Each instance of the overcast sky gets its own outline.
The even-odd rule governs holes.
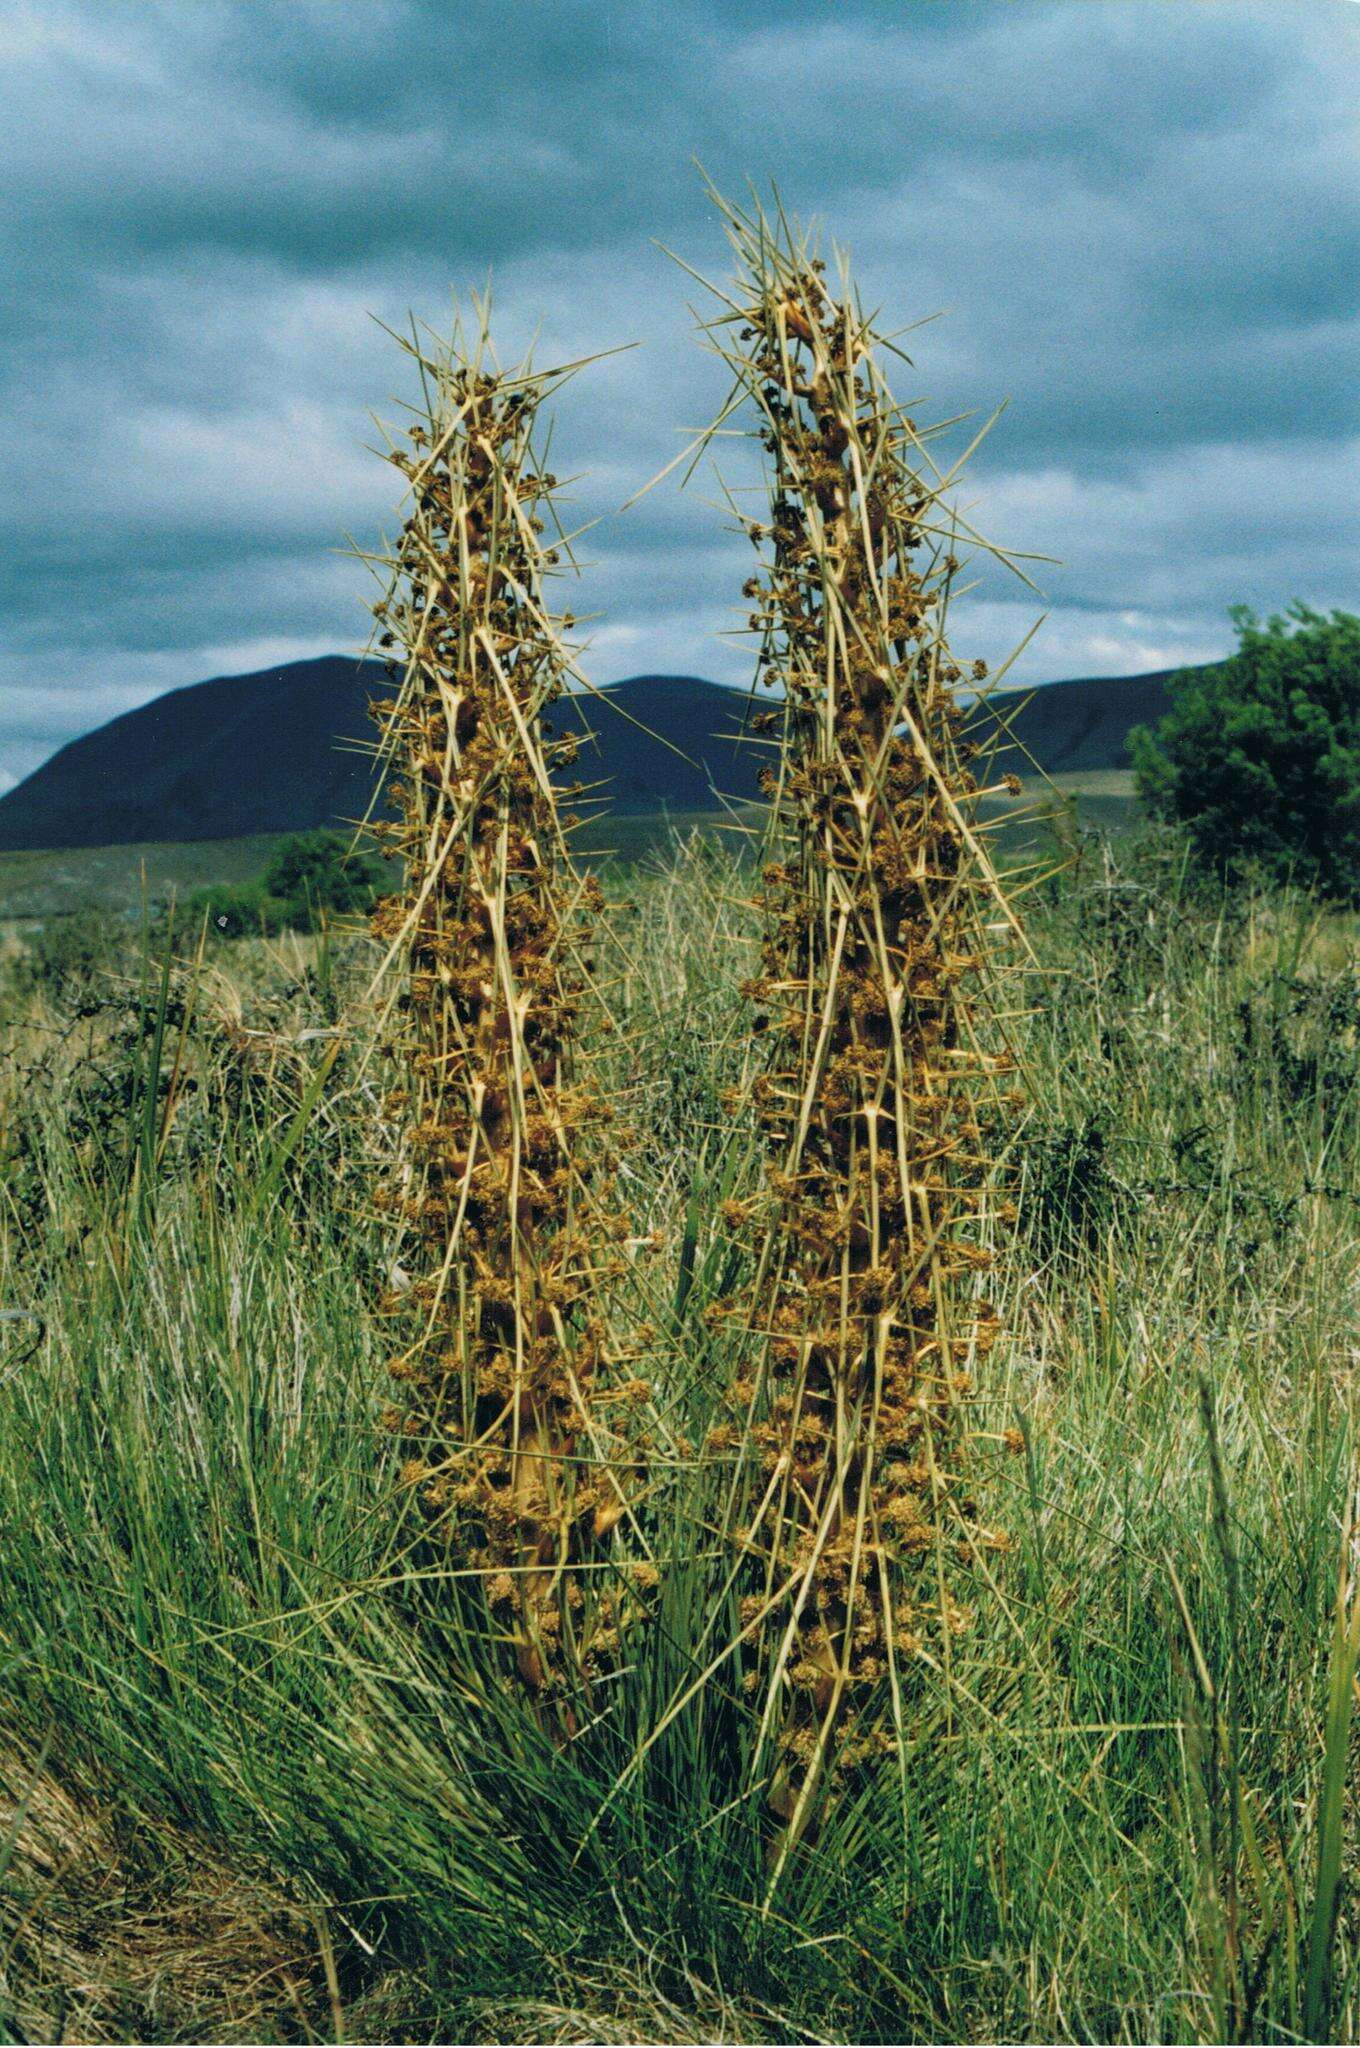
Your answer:
[[[541,360],[637,341],[560,394],[554,454],[581,518],[612,513],[720,402],[725,374],[693,341],[693,287],[653,240],[720,277],[727,252],[690,160],[727,188],[776,179],[790,206],[848,246],[865,294],[892,327],[942,314],[910,338],[898,390],[919,418],[1011,404],[971,469],[964,501],[989,537],[1062,558],[1038,574],[1050,614],[1016,676],[1128,672],[1225,652],[1231,602],[1360,607],[1360,4],[1330,0],[404,0],[0,0],[0,122],[6,141],[0,431],[0,787],[83,730],[174,685],[363,643],[365,579],[338,548],[393,525],[395,472],[364,450],[409,385],[395,346],[367,316],[442,318],[450,298],[491,278],[507,352],[541,325]],[[745,680],[750,651],[731,637],[749,564],[703,476],[682,496],[668,485],[590,534],[584,585],[562,601],[599,614],[587,667],[598,683],[654,668]],[[998,662],[1043,607],[996,571],[954,614],[957,652]]]

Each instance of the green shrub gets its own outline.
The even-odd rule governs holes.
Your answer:
[[[199,921],[205,914],[221,936],[276,932],[287,929],[309,932],[336,915],[368,911],[383,887],[383,864],[373,853],[350,851],[348,840],[338,832],[324,830],[291,836],[280,844],[262,877],[249,884],[198,891],[186,906],[189,919]]]
[[[1172,710],[1155,731],[1136,727],[1129,739],[1140,794],[1153,813],[1184,825],[1200,862],[1233,878],[1254,867],[1273,880],[1290,879],[1334,897],[1360,901],[1360,618],[1336,610],[1328,618],[1298,603],[1262,625],[1245,605],[1231,611],[1240,643],[1237,654],[1204,670],[1184,671],[1171,679]]]

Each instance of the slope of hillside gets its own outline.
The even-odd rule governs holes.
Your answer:
[[[1046,684],[1028,692],[999,690],[991,703],[998,718],[1012,732],[1019,745],[1047,775],[1128,769],[1127,734],[1135,724],[1155,724],[1171,708],[1167,684],[1175,669],[1130,676],[1077,679]],[[1012,764],[1023,774],[1030,764],[1020,758]]]
[[[391,688],[380,665],[331,656],[177,689],[69,744],[0,800],[0,851],[233,838],[357,820],[368,810],[372,789],[370,700]],[[577,772],[618,815],[703,811],[754,798],[765,748],[742,730],[750,707],[745,695],[690,676],[640,676],[558,703],[550,723],[589,737]],[[1167,671],[1142,676],[1065,681],[995,698],[996,710],[1040,767],[1053,775],[1128,767],[1124,741],[1130,726],[1165,713]],[[1018,755],[1006,763],[1024,771],[1030,764]]]
[[[185,841],[304,829],[363,817],[372,796],[372,727],[367,702],[391,688],[381,665],[327,657],[176,690],[72,742],[0,800],[0,850],[89,846],[148,841]],[[745,698],[695,677],[628,678],[600,695],[565,699],[551,714],[555,730],[597,737],[582,749],[578,778],[596,784],[619,813],[710,810],[724,797],[747,801],[755,795],[761,751],[741,735]]]
[[[363,813],[372,770],[360,753],[343,751],[336,739],[364,737],[366,698],[381,689],[383,669],[338,657],[326,657],[236,677],[218,678],[170,692],[68,744],[0,801],[0,849],[219,838],[317,826],[342,813]]]

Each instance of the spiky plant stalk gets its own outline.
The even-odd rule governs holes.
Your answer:
[[[891,397],[876,355],[880,343],[842,275],[838,289],[789,225],[723,206],[739,276],[710,332],[737,374],[733,404],[754,400],[770,473],[770,518],[747,522],[764,564],[747,588],[761,640],[758,680],[777,691],[778,766],[767,771],[776,854],[765,869],[763,974],[749,987],[771,1050],[755,1099],[767,1151],[768,1214],[751,1316],[762,1365],[735,1393],[743,1424],[723,1426],[757,1449],[757,1506],[739,1538],[763,1567],[764,1587],[746,1600],[758,1655],[747,1682],[764,1695],[759,1753],[783,1827],[781,1860],[807,1827],[833,1772],[900,1736],[907,1669],[921,1657],[948,1668],[950,1639],[966,1622],[946,1565],[1005,1545],[982,1524],[960,1475],[960,1402],[1000,1326],[975,1289],[990,1256],[975,1231],[987,1161],[976,1091],[1008,1067],[982,1027],[989,965],[1011,920],[979,836],[978,789],[956,689],[964,678],[945,641],[945,606],[957,565],[920,435]]]
[[[548,611],[543,586],[559,555],[545,540],[555,483],[536,457],[536,414],[562,374],[497,367],[481,308],[478,332],[427,353],[414,340],[425,404],[391,459],[409,478],[411,505],[375,616],[401,686],[377,711],[398,821],[384,830],[405,864],[405,887],[379,907],[375,927],[407,982],[395,1047],[406,1074],[389,1107],[405,1129],[405,1165],[388,1196],[405,1229],[400,1259],[413,1284],[387,1301],[408,1339],[392,1367],[407,1396],[386,1418],[410,1440],[402,1477],[461,1570],[481,1578],[495,1631],[512,1644],[519,1675],[558,1729],[575,1725],[574,1700],[611,1649],[619,1616],[594,1567],[626,1503],[598,1380],[607,1345],[599,1297],[619,1265],[598,1140],[605,1109],[581,1071],[575,1048],[598,885],[573,872],[551,778],[575,745],[547,737],[542,716],[568,682],[570,618]]]

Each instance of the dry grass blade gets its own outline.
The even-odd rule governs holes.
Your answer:
[[[8,2040],[110,2042],[137,2039],[209,2039],[223,2042],[283,2038],[320,2039],[324,2018],[323,1966],[313,1917],[280,1890],[237,1868],[231,1856],[167,1825],[144,1826],[132,1843],[111,1810],[73,1796],[46,1766],[45,1752],[31,1763],[8,1751],[0,1760],[0,1842],[9,1842],[0,1894],[0,2027]]]

